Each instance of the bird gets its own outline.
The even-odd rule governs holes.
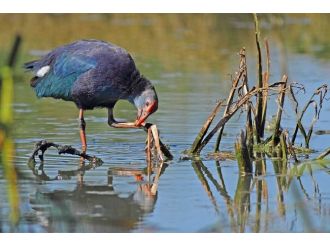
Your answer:
[[[33,73],[30,83],[34,90],[38,98],[45,97],[51,97],[57,99],[74,102],[79,110],[80,131],[79,129],[83,153],[87,152],[86,131],[86,123],[84,119],[84,111],[96,108],[108,108],[108,123],[111,127],[118,128],[139,128],[143,126],[147,118],[158,109],[158,97],[155,88],[151,82],[139,72],[131,55],[123,48],[112,43],[100,40],[92,39],[84,39],[57,47],[39,59],[27,62],[24,65],[25,69]],[[115,119],[113,113],[114,106],[120,100],[126,100],[133,104],[137,110],[137,117],[135,122],[120,122]]]

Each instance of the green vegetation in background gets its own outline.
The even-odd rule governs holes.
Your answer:
[[[7,194],[11,212],[9,217],[12,224],[17,224],[19,219],[19,200],[17,182],[17,176],[15,168],[13,159],[15,150],[13,140],[12,141],[10,130],[13,123],[13,114],[12,105],[14,92],[13,89],[14,84],[12,74],[11,68],[7,66],[3,66],[0,71],[1,84],[0,105],[0,140],[1,162],[1,167],[4,171],[5,178],[7,182]]]
[[[17,33],[21,33],[25,40],[23,51],[24,56],[21,61],[25,61],[30,50],[49,50],[57,46],[83,38],[92,38],[101,39],[113,42],[135,53],[134,55],[144,54],[146,60],[155,63],[155,57],[165,70],[179,68],[185,70],[192,71],[197,68],[203,70],[216,69],[219,60],[228,59],[232,56],[230,50],[237,50],[244,45],[248,51],[254,47],[253,34],[253,21],[249,14],[0,14],[0,33],[5,34],[0,36],[0,57],[6,55],[6,49],[5,45],[11,43],[11,38]],[[288,48],[301,53],[307,52],[319,57],[325,57],[329,58],[330,54],[329,44],[330,34],[326,31],[330,20],[330,15],[324,14],[265,14],[259,16],[263,24],[259,27],[266,36],[272,32],[271,38],[272,42],[284,41]],[[191,61],[195,62],[196,67],[191,67]],[[229,72],[232,66],[227,66]],[[285,33],[291,34],[284,37]]]

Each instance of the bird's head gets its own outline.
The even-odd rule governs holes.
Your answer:
[[[148,116],[155,112],[158,108],[158,98],[155,90],[154,87],[151,87],[146,89],[139,95],[134,99],[134,104],[136,107],[138,112],[137,113],[137,118],[135,122],[136,127],[137,126],[141,126],[144,121],[148,118]]]

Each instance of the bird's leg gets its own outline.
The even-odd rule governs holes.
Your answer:
[[[108,122],[109,126],[116,128],[140,128],[136,126],[134,122],[119,122],[114,119],[113,112],[113,108],[108,108]]]
[[[79,112],[80,128],[80,137],[82,145],[82,152],[85,153],[86,153],[87,148],[86,137],[85,131],[86,125],[83,114],[84,112],[83,108],[82,110],[81,108]]]

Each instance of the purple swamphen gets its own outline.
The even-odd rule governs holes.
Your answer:
[[[31,85],[34,89],[38,97],[51,97],[68,101],[73,101],[79,109],[80,129],[80,136],[84,153],[87,148],[85,130],[84,111],[98,107],[104,107],[108,108],[108,124],[113,127],[120,128],[136,128],[141,126],[150,114],[156,111],[158,107],[158,98],[154,87],[149,80],[142,76],[138,70],[130,54],[124,49],[113,44],[107,42],[96,40],[80,40],[57,48],[38,60],[25,63],[24,67],[34,73],[34,77],[31,80]],[[127,100],[137,108],[137,118],[134,123],[124,122],[118,122],[114,119],[113,110],[116,102],[121,99]]]

